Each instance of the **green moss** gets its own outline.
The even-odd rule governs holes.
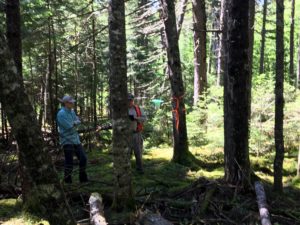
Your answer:
[[[17,215],[20,210],[20,209],[17,204],[17,200],[15,199],[2,199],[4,200],[0,200],[0,218],[7,218]]]
[[[3,225],[10,225],[14,224],[23,225],[49,225],[48,221],[43,220],[28,213],[22,213],[20,201],[16,199],[2,199],[4,200],[0,200],[0,219],[6,222],[3,222]]]
[[[295,177],[292,181],[292,185],[297,188],[300,189],[300,178],[299,177]]]
[[[149,193],[170,193],[179,191],[186,187],[199,178],[203,177],[209,179],[216,179],[224,177],[223,158],[223,148],[212,149],[208,148],[191,147],[190,150],[197,160],[201,161],[201,166],[196,170],[191,170],[190,167],[171,162],[173,151],[171,147],[164,148],[157,148],[149,149],[144,156],[144,160],[145,174],[141,175],[135,172],[135,160],[132,156],[132,176],[134,191],[139,196],[149,195]],[[79,192],[88,194],[94,192],[102,194],[109,199],[110,205],[113,198],[114,184],[114,177],[112,160],[112,156],[107,150],[101,151],[95,149],[88,153],[89,163],[87,169],[91,182],[87,184],[80,184],[78,180],[78,167],[74,166],[73,185],[65,185],[66,192]],[[273,166],[274,152],[260,157],[250,156],[252,168],[256,175],[271,184],[273,183]],[[290,153],[284,162],[284,185],[296,190],[300,190],[300,179],[294,178],[295,176],[297,157],[291,157]],[[25,220],[18,207],[15,204],[17,200],[7,200],[0,203],[0,218],[12,218]],[[129,219],[129,212],[116,213],[111,212],[107,215],[110,221],[120,221],[121,216],[125,220]],[[45,186],[41,189],[48,193],[52,193],[52,187]],[[35,199],[30,203],[38,205],[39,200]],[[63,168],[59,172],[61,177],[63,177]],[[286,197],[291,196],[288,192]],[[174,203],[180,205],[181,202]],[[295,216],[299,212],[295,212]],[[186,204],[184,201],[182,204]],[[16,206],[18,209],[16,212]]]

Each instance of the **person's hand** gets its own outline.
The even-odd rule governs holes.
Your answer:
[[[74,126],[76,126],[82,123],[81,122],[78,118],[77,120],[74,121]]]
[[[101,126],[97,126],[96,128],[96,132],[98,132],[102,130],[102,127]]]
[[[75,122],[74,120],[74,124],[75,126],[80,124],[81,122],[79,117],[77,115]]]

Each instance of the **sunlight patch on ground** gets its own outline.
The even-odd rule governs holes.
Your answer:
[[[0,200],[0,224],[5,225],[49,225],[49,223],[45,221],[36,219],[35,218],[29,215],[24,215],[20,212],[20,208],[18,205],[18,200],[16,199],[4,199]]]
[[[49,223],[45,221],[41,221],[35,222],[22,218],[14,218],[10,219],[10,220],[0,224],[4,225],[49,225]]]

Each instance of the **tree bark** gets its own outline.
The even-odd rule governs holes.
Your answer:
[[[119,210],[125,209],[128,207],[132,207],[133,200],[130,159],[130,148],[129,146],[130,140],[128,112],[127,87],[127,71],[126,44],[125,21],[125,5],[124,0],[111,0],[109,4],[109,41],[110,63],[110,75],[109,79],[110,93],[110,106],[112,110],[113,132],[112,147],[115,178],[115,184],[114,207]]]
[[[20,154],[23,160],[23,170],[25,171],[31,188],[26,195],[25,209],[35,214],[39,214],[48,219],[51,224],[56,224],[60,225],[67,224],[76,224],[67,203],[57,174],[43,142],[41,130],[39,128],[34,111],[22,84],[22,79],[19,75],[6,45],[6,41],[4,36],[0,34],[0,99],[7,116],[13,132],[19,147]]]
[[[168,63],[168,71],[169,79],[171,84],[171,88],[173,100],[172,99],[173,117],[173,128],[174,148],[173,161],[182,164],[186,164],[190,153],[188,147],[187,133],[186,122],[186,114],[184,100],[184,94],[185,94],[182,76],[182,72],[178,42],[178,33],[176,28],[176,24],[175,9],[174,1],[170,0],[161,0],[162,12],[163,19],[165,31],[166,44]]]
[[[255,0],[249,0],[249,57],[250,73],[250,77],[249,75],[250,81],[250,87],[251,87],[253,64],[253,59],[254,41],[254,34],[255,16]]]
[[[13,57],[15,65],[16,65],[18,74],[22,77],[22,51],[21,28],[20,5],[19,0],[6,0],[6,28],[8,44],[9,49]],[[23,156],[18,150],[19,166],[23,198],[26,199],[28,193],[30,189],[30,185],[28,182],[28,178],[24,169],[23,170],[24,160]],[[23,81],[21,84],[23,85]]]
[[[5,118],[3,106],[1,104],[1,133],[2,139],[3,141],[7,141],[5,131],[5,123],[4,125],[5,121]]]
[[[53,39],[53,57],[54,71],[53,71],[55,76],[54,97],[52,94],[52,119],[53,117],[52,126],[52,131],[55,135],[56,134],[58,129],[57,129],[56,114],[58,111],[59,106],[58,95],[58,69],[57,50],[57,43],[55,29],[53,21],[52,20],[51,27]]]
[[[46,77],[46,85],[47,83],[45,90],[45,98],[44,100],[46,104],[45,104],[45,123],[49,122],[51,124],[52,132],[55,132],[55,113],[54,108],[53,87],[53,75],[55,71],[55,63],[53,49],[53,38],[54,34],[52,29],[53,25],[53,21],[52,16],[49,16],[48,21],[48,69]],[[50,0],[47,0],[48,8],[49,11],[51,11]],[[48,105],[49,107],[49,112],[46,108]]]
[[[95,15],[93,15],[92,22],[92,29],[93,35],[92,33],[93,45],[93,97],[92,101],[93,109],[93,122],[95,128],[97,125],[97,89],[98,79],[97,64],[96,45],[96,28],[95,24],[96,22]],[[92,10],[94,13],[94,9],[93,4],[95,3],[92,3]]]
[[[21,25],[20,8],[20,4],[19,0],[6,0],[6,26],[8,45],[16,65],[19,74],[22,76],[22,48],[21,29]]]
[[[265,47],[266,31],[266,22],[267,10],[268,0],[264,0],[263,9],[263,21],[261,35],[261,41],[260,58],[260,66],[259,73],[261,74],[265,72],[264,67],[264,57]]]
[[[298,53],[297,66],[297,77],[296,88],[300,89],[300,45],[299,43],[298,49]],[[299,42],[300,44],[300,34],[299,36]]]
[[[276,153],[274,163],[274,190],[278,192],[282,192],[283,187],[282,182],[282,174],[284,154],[284,145],[283,128],[284,110],[283,112],[284,106],[284,98],[283,94],[284,88],[284,5],[283,0],[276,0],[276,68],[275,91],[275,126],[274,130],[275,134],[275,143]]]
[[[297,177],[300,178],[300,145],[299,143],[298,151],[298,155],[297,168]]]
[[[206,21],[205,0],[192,0],[193,10],[193,16],[194,24],[193,22],[194,32],[194,105],[196,106],[199,100],[199,96],[203,95],[207,88],[207,75],[206,52]]]
[[[228,29],[227,34],[228,38],[227,47],[227,57],[228,66],[224,78],[224,128],[225,142],[224,144],[225,178],[228,183],[245,186],[249,184],[250,174],[250,168],[248,142],[249,134],[249,106],[250,102],[249,69],[249,50],[248,52],[249,44],[249,2],[242,0],[230,0],[228,3]]]
[[[249,79],[248,84],[249,82],[249,88],[251,89],[252,87],[253,66],[253,59],[254,41],[254,33],[255,15],[255,0],[249,0]],[[251,119],[251,90],[249,92],[249,110],[248,114],[249,118],[249,122]]]
[[[295,0],[291,0],[291,11],[290,34],[290,49],[289,53],[290,57],[289,74],[289,80],[291,85],[293,85],[296,80],[295,78],[294,67],[294,30],[295,22],[294,24],[295,16]]]
[[[225,53],[226,52],[225,49],[226,42],[227,36],[226,38],[227,32],[227,6],[227,1],[226,0],[222,0],[221,2],[220,19],[220,31],[221,29],[220,37],[218,53],[217,72],[217,84],[218,86],[222,86],[223,84],[223,80],[226,62],[224,61],[226,60]]]

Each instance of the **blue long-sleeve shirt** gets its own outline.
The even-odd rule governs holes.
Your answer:
[[[78,118],[73,110],[68,109],[64,107],[62,108],[61,108],[57,115],[58,130],[59,132],[60,139],[60,143],[62,146],[68,144],[72,144],[76,145],[81,143],[80,140],[79,135],[75,127],[76,122],[78,125]]]

